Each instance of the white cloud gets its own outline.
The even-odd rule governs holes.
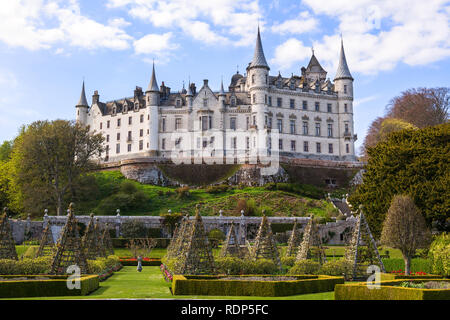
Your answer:
[[[278,46],[275,50],[275,54],[274,58],[270,60],[270,63],[280,67],[283,70],[287,69],[293,65],[294,63],[302,61],[306,58],[311,56],[311,49],[304,46],[302,42],[294,38],[290,38],[282,44]]]
[[[145,22],[150,23],[156,27],[175,29],[179,29],[189,36],[196,40],[210,45],[219,43],[222,44],[232,44],[236,46],[246,46],[254,43],[255,32],[258,21],[262,16],[257,0],[243,0],[239,1],[231,0],[198,0],[194,1],[178,0],[109,0],[107,6],[111,8],[125,8],[131,17],[139,19]],[[265,24],[261,21],[261,27]]]
[[[450,56],[450,46],[449,5],[448,1],[438,0],[421,1],[399,0],[394,1],[386,0],[363,0],[359,1],[343,0],[328,1],[324,0],[302,0],[318,15],[326,15],[339,21],[337,32],[343,32],[347,59],[352,71],[367,74],[374,74],[381,71],[394,69],[401,62],[412,66],[429,64]],[[319,60],[335,68],[338,60],[339,36],[337,34],[330,36],[325,36],[320,40],[314,43]]]
[[[376,95],[371,95],[373,96],[363,97],[365,98],[356,99],[354,100],[353,105],[355,107],[366,103],[374,100],[378,98],[377,97]]]
[[[272,32],[280,34],[300,34],[312,31],[318,28],[318,20],[310,15],[308,11],[303,11],[298,15],[297,19],[287,20],[281,23],[276,23],[271,27]]]
[[[176,49],[178,46],[170,42],[173,33],[169,32],[164,34],[149,34],[135,41],[134,42],[134,46],[136,54],[153,54],[160,55],[165,52]]]
[[[127,25],[124,19],[112,19],[105,25],[82,15],[77,0],[63,2],[56,0],[11,0],[3,3],[0,12],[0,40],[12,47],[23,47],[30,50],[48,49],[57,44],[67,44],[71,46],[89,49],[106,48],[117,50],[122,50],[129,47],[129,42],[133,39],[122,28]]]

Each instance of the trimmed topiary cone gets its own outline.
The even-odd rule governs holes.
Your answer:
[[[220,257],[233,256],[240,257],[241,253],[241,252],[236,233],[234,224],[233,220],[229,229],[227,235],[225,242],[223,245],[219,254]]]
[[[311,215],[308,223],[304,230],[303,239],[301,244],[297,252],[296,261],[307,260],[310,256],[310,250],[313,246],[317,246],[317,255],[316,257],[319,263],[322,264],[326,262],[326,258],[325,251],[322,246],[322,242],[318,228],[317,224],[314,220],[314,215]]]
[[[301,241],[300,237],[300,233],[298,228],[297,225],[297,220],[295,220],[291,235],[288,242],[288,246],[285,255],[289,257],[290,256],[295,255],[297,252],[298,247]]]
[[[79,237],[77,221],[73,212],[73,206],[72,202],[69,206],[69,212],[67,220],[57,245],[57,249],[52,262],[50,274],[66,274],[67,267],[74,265],[78,266],[82,274],[88,274],[89,272],[87,260],[83,250],[80,237]]]
[[[110,255],[114,255],[114,250],[112,242],[109,231],[110,231],[109,224],[107,223],[106,222],[105,226],[101,232],[101,237],[100,242],[102,245],[105,251],[105,255],[108,256]]]
[[[264,214],[256,237],[255,243],[251,250],[251,259],[256,260],[261,258],[266,259],[272,260],[280,269],[282,268],[278,250],[275,240],[272,233],[270,223]]]
[[[91,260],[95,260],[99,255],[98,248],[99,244],[97,231],[98,231],[95,225],[94,220],[94,215],[91,213],[89,222],[85,233],[82,239],[82,248],[86,257],[86,259]]]
[[[3,215],[0,219],[0,259],[7,259],[18,260],[17,253],[15,247],[15,242],[13,238],[12,233],[11,227],[8,219],[6,206],[3,211]]]

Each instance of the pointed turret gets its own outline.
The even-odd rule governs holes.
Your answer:
[[[258,25],[258,30],[254,55],[253,59],[249,67],[251,68],[254,67],[266,67],[264,68],[270,69],[267,63],[264,53],[261,40],[259,27]]]
[[[85,93],[85,87],[84,80],[82,84],[82,89],[79,101],[77,105],[78,106],[88,106],[88,105]]]
[[[219,94],[219,96],[224,96],[225,94],[223,83],[223,79],[222,78],[221,84],[221,88]]]
[[[338,67],[335,78],[334,80],[345,79],[354,80],[350,72],[346,59],[345,52],[344,53],[343,39],[341,39],[341,45],[340,58]]]
[[[304,72],[306,77],[306,78],[316,80],[316,79],[321,80],[325,80],[326,78],[327,73],[320,64],[318,60],[315,55],[314,50],[312,50],[312,55],[309,63],[307,67]]]
[[[150,82],[147,89],[147,92],[159,92],[159,87],[158,87],[155,74],[155,69],[154,64],[153,62],[152,74]]]

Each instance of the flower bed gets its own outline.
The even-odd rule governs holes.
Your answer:
[[[296,280],[280,280],[260,281],[248,280],[256,275],[242,276],[235,276],[241,280],[223,280],[228,276],[191,276],[173,275],[172,292],[175,295],[199,295],[222,296],[257,296],[274,297],[333,291],[336,284],[344,284],[344,278],[331,276],[319,275],[295,275]],[[271,275],[267,277],[276,278],[277,276]],[[265,277],[258,274],[257,277]]]
[[[99,288],[99,277],[96,275],[89,275],[81,276],[80,281],[80,289],[69,289],[67,286],[67,276],[41,275],[24,275],[20,276],[16,275],[2,275],[1,278],[17,279],[15,280],[0,281],[0,298],[40,297],[65,296],[74,296],[87,295]],[[42,277],[49,278],[44,280]],[[23,278],[18,281],[17,278]]]
[[[142,261],[142,266],[157,266],[161,265],[161,259],[157,258],[149,258],[145,257]],[[123,266],[137,266],[138,262],[136,258],[126,257],[119,257],[120,261],[121,262]]]
[[[450,289],[431,289],[405,287],[400,286],[405,282],[404,278],[399,280],[381,281],[379,289],[369,288],[365,282],[342,284],[335,285],[335,300],[450,300]],[[408,280],[409,282],[418,283],[426,282],[430,279],[419,279]],[[433,281],[443,281],[448,282],[448,280],[442,279],[437,279]]]
[[[166,282],[172,282],[173,280],[173,275],[170,271],[166,266],[165,264],[161,264],[160,267],[160,269],[163,274],[164,278]]]
[[[114,272],[118,271],[122,268],[122,264],[121,263],[117,264],[117,265],[110,269],[105,270],[104,272],[98,275],[101,282],[105,280],[110,277],[110,276],[114,274]]]

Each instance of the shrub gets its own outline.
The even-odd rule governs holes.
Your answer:
[[[32,246],[28,247],[24,254],[21,256],[24,258],[32,259],[35,258],[39,249],[39,247],[37,246]]]
[[[226,239],[226,236],[221,230],[217,229],[212,229],[208,234],[208,238],[209,240],[213,240],[214,239],[218,241],[222,241]]]
[[[419,272],[434,273],[432,266],[432,262],[430,259],[413,258],[411,261],[411,273]],[[405,265],[403,259],[397,258],[383,258],[382,261],[387,273],[388,272],[403,270]]]
[[[213,194],[223,193],[224,192],[228,191],[230,187],[228,185],[222,184],[220,185],[208,186],[210,187],[206,188],[206,192]]]
[[[125,180],[121,182],[120,187],[120,192],[127,194],[132,194],[138,191],[137,187],[136,186],[134,182],[127,180]]]
[[[320,268],[320,264],[318,262],[310,260],[301,260],[297,262],[296,262],[292,268],[290,269],[288,273],[292,275],[311,274],[316,274],[318,273]]]
[[[443,233],[437,237],[432,243],[429,250],[429,255],[433,273],[441,275],[448,277],[450,274],[450,235],[447,233]]]
[[[215,263],[218,271],[221,274],[234,275],[238,275],[242,273],[243,264],[242,260],[236,257],[222,257],[224,258],[219,258],[215,259]]]
[[[121,226],[121,232],[123,237],[128,238],[142,238],[147,236],[147,229],[144,224],[144,223],[138,220],[132,219],[134,220],[125,221]]]
[[[52,259],[51,257],[40,257],[38,258],[25,258],[19,261],[8,259],[0,259],[0,275],[25,275],[46,274],[50,272],[50,268]]]
[[[246,213],[245,211],[246,216],[254,216],[256,215],[258,210],[257,209],[256,201],[253,199],[248,199],[246,203],[247,208]]]
[[[254,268],[254,274],[275,274],[279,273],[279,269],[275,263],[271,260],[265,259],[259,259],[255,261]]]
[[[92,274],[102,274],[110,270],[120,264],[120,260],[118,256],[111,255],[106,258],[98,258],[95,260],[87,260],[88,264],[89,272]]]
[[[244,210],[244,213],[248,212],[247,211],[247,201],[244,199],[239,199],[236,206],[236,210],[239,215],[241,211]]]
[[[291,256],[285,256],[281,258],[282,265],[291,267],[294,266],[296,258],[297,257]]]
[[[188,186],[186,186],[178,188],[175,190],[177,194],[177,198],[182,199],[188,198],[190,195],[190,190]]]
[[[339,259],[337,260],[332,260],[328,261],[321,266],[320,270],[320,274],[335,276],[340,276],[344,275],[345,278],[348,278],[352,273],[352,263],[348,261],[345,259]]]

